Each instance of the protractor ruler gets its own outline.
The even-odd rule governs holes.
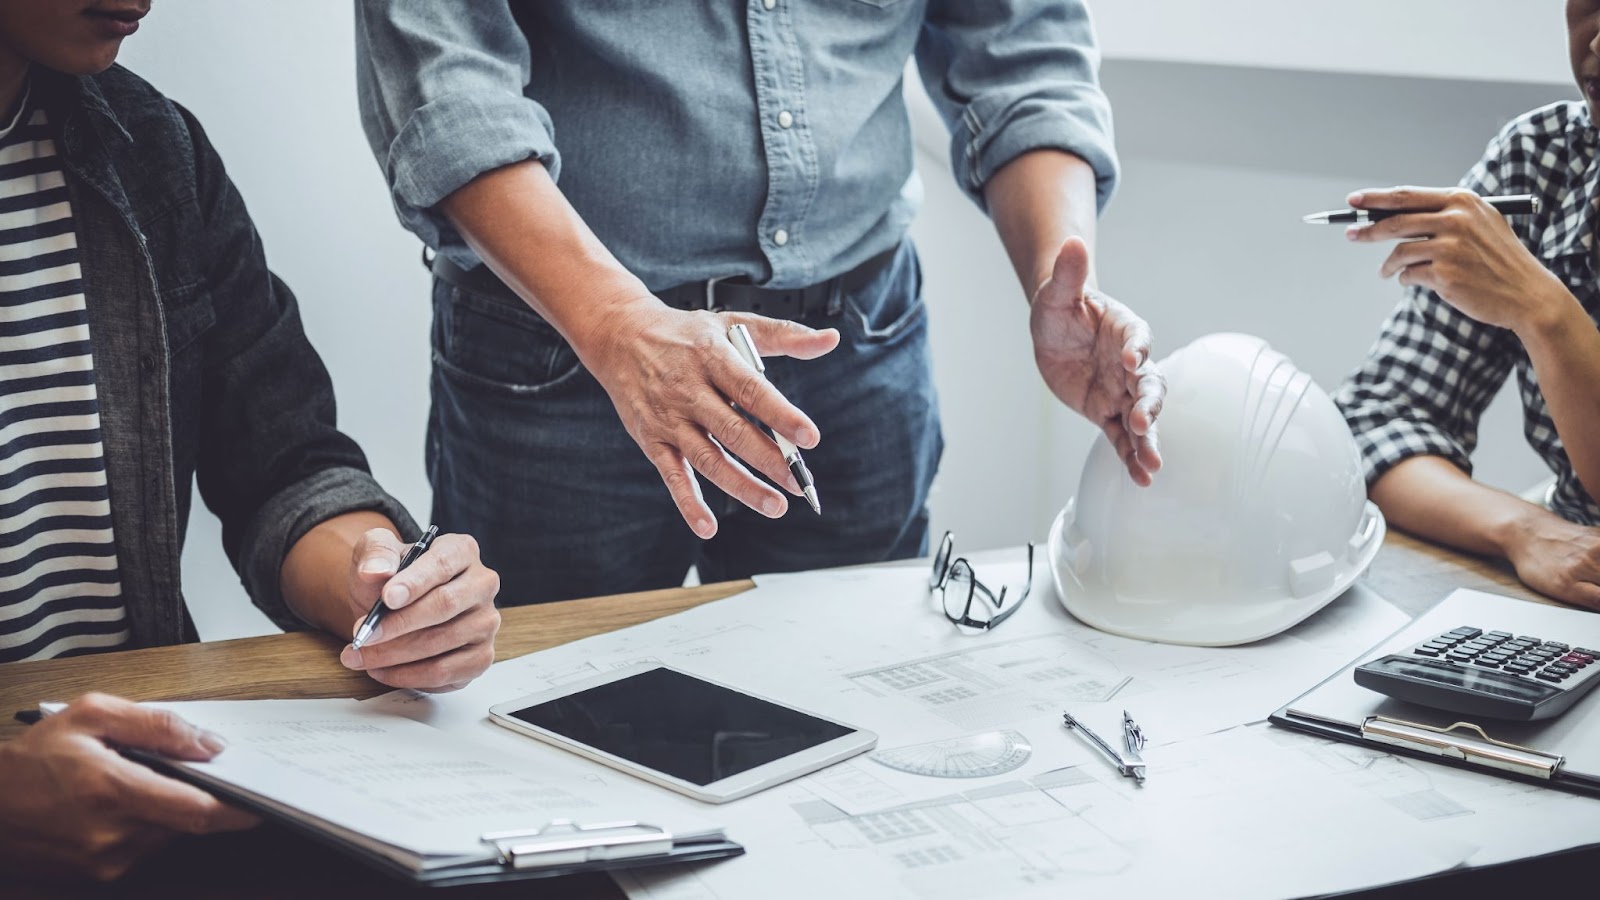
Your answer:
[[[876,751],[870,755],[873,760],[890,768],[914,774],[945,778],[976,778],[1003,774],[1021,767],[1031,756],[1031,746],[1022,734],[1012,729],[986,732],[955,738]]]

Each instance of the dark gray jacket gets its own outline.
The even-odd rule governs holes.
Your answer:
[[[93,77],[70,77],[35,67],[32,90],[47,112],[68,186],[77,226],[95,366],[114,533],[134,647],[155,646],[197,639],[180,591],[180,556],[195,478],[204,502],[222,521],[225,550],[253,601],[281,628],[305,627],[284,603],[279,586],[281,564],[293,543],[319,522],[346,511],[375,510],[387,514],[410,539],[417,529],[402,507],[373,481],[360,448],[336,428],[334,396],[328,373],[304,334],[292,292],[268,270],[258,235],[217,154],[192,116],[121,66]]]

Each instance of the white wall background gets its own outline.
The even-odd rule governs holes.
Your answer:
[[[1561,0],[1212,0],[1102,0],[1094,5],[1107,55],[1103,79],[1116,111],[1125,182],[1103,221],[1098,259],[1103,288],[1137,308],[1155,328],[1159,356],[1208,331],[1237,330],[1263,335],[1329,388],[1358,362],[1399,292],[1375,276],[1382,251],[1348,246],[1336,230],[1300,226],[1302,213],[1337,206],[1348,190],[1369,184],[1453,184],[1499,125],[1525,108],[1576,95],[1567,80]],[[298,292],[308,333],[334,374],[343,427],[365,447],[379,479],[422,517],[430,506],[421,453],[427,402],[428,277],[418,262],[418,243],[397,224],[357,121],[349,4],[310,0],[249,4],[162,0],[124,51],[121,61],[198,114],[225,159],[262,233],[271,265]],[[1052,403],[1032,367],[1021,291],[987,222],[955,189],[946,170],[945,143],[919,109],[920,155],[928,202],[913,231],[923,253],[948,447],[934,499],[934,532],[953,527],[967,549],[1012,545],[1043,536],[1049,520],[1073,493],[1093,430]],[[186,592],[202,636],[213,640],[273,630],[249,605],[219,548],[217,522],[197,509],[184,558]],[[1517,410],[1503,395],[1487,418],[1478,474],[1493,483],[1518,489],[1540,477],[1541,465],[1521,444]]]

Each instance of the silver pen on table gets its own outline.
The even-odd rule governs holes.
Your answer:
[[[1135,779],[1136,783],[1143,784],[1145,777],[1145,767],[1141,758],[1134,762],[1126,759],[1122,753],[1069,713],[1063,712],[1065,726],[1080,733],[1113,764],[1121,775]]]
[[[820,503],[813,479],[797,447],[774,429],[769,429],[783,456],[785,461],[813,511],[820,515]],[[729,338],[740,355],[748,364],[765,378],[765,367],[746,326],[742,324],[734,324],[728,329]]]

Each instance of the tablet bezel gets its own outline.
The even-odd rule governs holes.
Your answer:
[[[490,707],[490,720],[504,727],[560,747],[658,785],[710,803],[727,802],[816,771],[876,747],[877,735],[848,723],[659,662],[631,664]],[[657,669],[664,669],[849,729],[849,733],[821,744],[706,785],[695,784],[515,718],[514,712]]]

